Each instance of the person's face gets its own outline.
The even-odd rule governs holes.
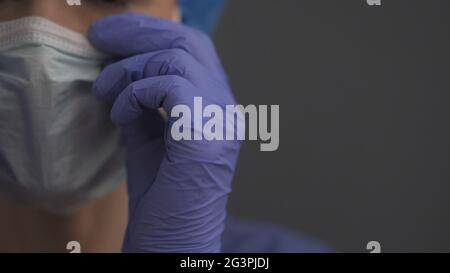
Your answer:
[[[68,28],[85,34],[92,22],[102,17],[127,11],[144,13],[150,15],[168,19],[174,19],[177,14],[177,0],[81,0],[81,6],[72,6],[68,5],[66,0],[0,0],[0,21],[6,21],[28,16],[41,16]]]

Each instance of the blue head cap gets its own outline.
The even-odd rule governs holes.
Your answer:
[[[226,0],[179,0],[179,4],[181,8],[182,18],[183,23],[187,25],[208,33],[212,32],[215,26],[218,21],[223,10],[225,6]]]

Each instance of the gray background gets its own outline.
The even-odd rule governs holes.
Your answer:
[[[450,170],[449,131],[450,109],[449,105],[450,75],[450,0],[383,0],[383,7],[369,7],[364,0],[233,0],[230,4],[214,37],[238,99],[242,104],[279,104],[281,109],[281,145],[278,152],[260,153],[258,143],[246,143],[241,156],[229,209],[236,215],[280,224],[316,237],[343,252],[365,252],[366,242],[373,240],[380,241],[384,252],[450,251]]]

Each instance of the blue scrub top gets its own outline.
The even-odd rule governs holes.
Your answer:
[[[272,225],[253,221],[236,219],[230,216],[226,223],[225,230],[222,237],[222,252],[227,253],[329,253],[334,251],[331,248],[314,239],[307,236]]]

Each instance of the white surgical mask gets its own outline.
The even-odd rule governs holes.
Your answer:
[[[95,50],[83,35],[72,31],[40,17],[27,17],[16,20],[0,23],[0,193],[17,203],[41,207],[54,211],[65,211],[93,198],[97,198],[110,192],[121,182],[125,180],[124,149],[121,144],[121,132],[110,120],[110,107],[95,99],[90,90],[93,82],[100,72],[104,56]]]

